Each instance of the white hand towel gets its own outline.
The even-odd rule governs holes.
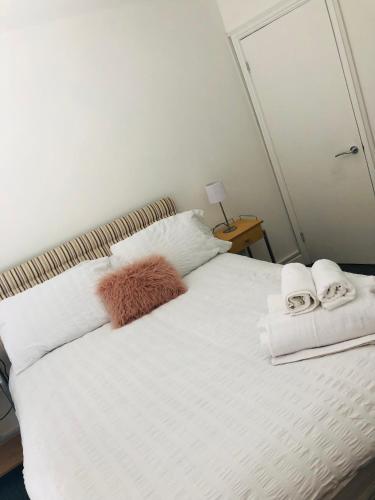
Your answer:
[[[326,259],[322,259],[315,262],[312,267],[312,274],[315,284],[318,298],[321,302],[323,308],[331,310],[343,305],[351,301],[355,298],[356,294],[355,288],[337,264],[332,261]]]
[[[272,364],[282,364],[343,351],[361,345],[366,345],[375,342],[375,277],[359,277],[354,279],[358,292],[357,298],[345,307],[331,312],[322,308],[318,309],[311,314],[297,317],[291,317],[282,313],[281,308],[282,298],[273,296],[268,297],[268,303],[270,310],[269,314],[264,316],[260,322],[262,343],[266,345],[272,357]]]
[[[298,263],[291,263],[284,266],[281,274],[282,284],[281,288],[285,303],[286,310],[285,312],[295,315],[307,313],[315,309],[319,304],[315,286],[312,276],[311,270],[302,264]]]

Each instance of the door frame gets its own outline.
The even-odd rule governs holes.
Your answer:
[[[276,151],[274,147],[271,135],[267,125],[251,74],[251,68],[242,49],[242,40],[264,27],[305,4],[311,0],[283,0],[270,9],[252,19],[228,34],[243,78],[261,133],[290,221],[302,257],[305,263],[311,263],[311,261],[298,218],[292,202]],[[339,0],[324,0],[330,20],[349,95],[362,144],[372,186],[375,195],[375,142],[367,112],[347,33]]]

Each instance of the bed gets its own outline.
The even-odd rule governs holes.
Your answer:
[[[374,479],[372,461],[375,457],[375,348],[370,346],[327,357],[276,367],[272,367],[260,344],[255,325],[266,308],[266,295],[278,291],[281,266],[231,254],[216,257],[187,276],[188,292],[122,329],[114,330],[106,325],[51,352],[20,374],[11,376],[11,389],[20,423],[24,454],[24,478],[31,500],[215,499],[295,499],[368,498]],[[146,207],[146,216],[125,217],[118,235],[108,228],[97,230],[97,237],[86,239],[86,248],[74,261],[106,254],[111,242],[125,237],[156,219],[174,214],[173,200],[164,199]],[[3,297],[30,286],[29,263],[21,273],[19,268],[0,275]],[[58,251],[61,261],[56,271],[53,259],[44,259],[46,269],[33,272],[34,281],[73,265],[60,245]]]

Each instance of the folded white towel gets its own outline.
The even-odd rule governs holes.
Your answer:
[[[304,360],[315,358],[346,351],[358,347],[375,344],[375,334],[365,336],[334,344],[328,346],[324,346],[316,348],[306,349],[293,353],[271,358],[271,364],[275,366],[285,364],[292,363]]]
[[[298,263],[291,263],[285,265],[282,269],[281,276],[282,284],[281,288],[285,303],[286,312],[295,315],[307,313],[315,309],[319,304],[315,286],[312,276],[311,270],[302,264]]]
[[[291,317],[283,313],[283,300],[281,296],[269,296],[268,303],[270,312],[262,318],[259,325],[262,331],[261,336],[262,341],[267,347],[272,357],[272,364],[282,364],[339,352],[361,345],[366,345],[375,342],[375,277],[357,277],[353,279],[358,291],[357,298],[345,307],[332,311],[328,311],[322,308],[318,309],[311,314],[297,317]]]
[[[312,276],[315,283],[318,298],[321,302],[323,308],[331,310],[343,305],[353,300],[356,295],[356,291],[353,285],[337,264],[332,261],[326,259],[322,259],[315,262],[312,267]]]

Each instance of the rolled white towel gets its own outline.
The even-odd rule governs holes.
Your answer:
[[[332,310],[353,300],[356,295],[356,291],[353,285],[337,264],[332,261],[326,259],[322,259],[315,262],[312,267],[312,276],[315,283],[318,298],[321,302],[323,308],[330,310]]]
[[[319,304],[315,286],[312,276],[311,270],[302,264],[298,263],[291,263],[286,265],[282,268],[281,277],[282,282],[281,289],[287,313],[294,315],[304,314],[310,312],[316,308]]]
[[[325,355],[346,350],[355,347],[375,342],[375,277],[357,277],[355,281],[358,293],[357,298],[345,307],[332,312],[319,308],[311,314],[293,318],[281,312],[282,296],[269,296],[268,303],[270,312],[262,318],[259,324],[261,332],[261,341],[268,349],[272,357],[272,364],[277,365]]]

